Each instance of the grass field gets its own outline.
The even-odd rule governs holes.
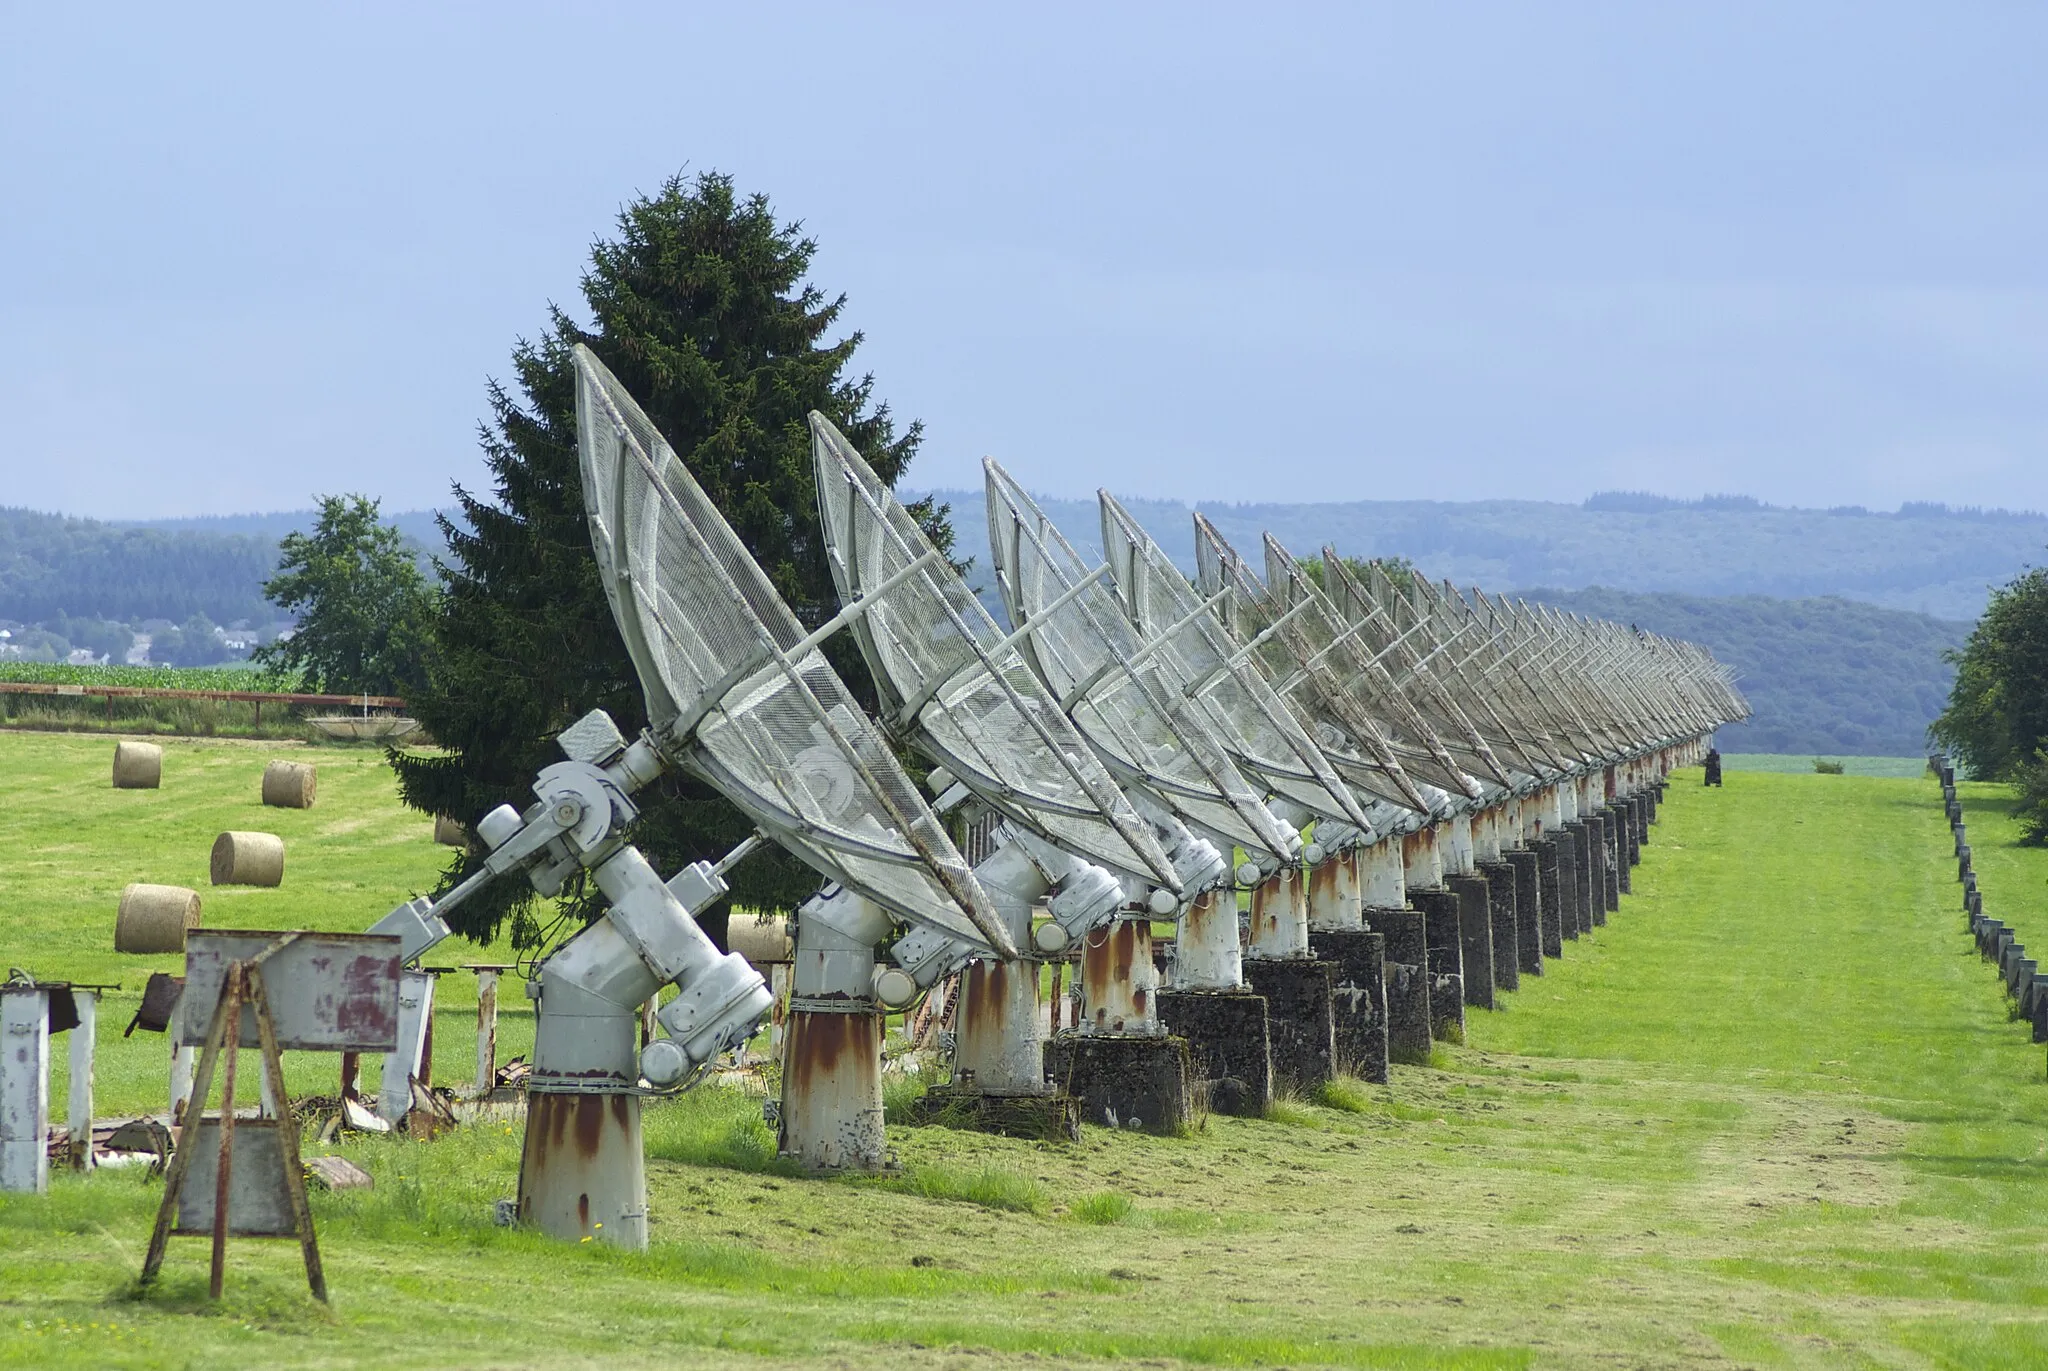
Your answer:
[[[1728,753],[1723,756],[1724,770],[1736,770],[1815,774],[1814,762],[1818,759],[1840,763],[1846,775],[1871,777],[1908,778],[1920,776],[1926,769],[1926,757],[1874,757],[1831,754],[1800,754]]]
[[[2041,1054],[2006,1017],[2001,987],[1968,948],[1932,781],[1731,771],[1721,791],[1681,777],[1620,913],[1492,1014],[1473,1013],[1470,1043],[1379,1088],[1349,1085],[1260,1121],[1214,1119],[1188,1139],[1156,1139],[1091,1129],[1078,1149],[892,1128],[905,1174],[866,1182],[778,1175],[755,1100],[713,1090],[649,1111],[652,1250],[643,1257],[553,1244],[489,1224],[488,1205],[515,1188],[517,1138],[481,1127],[432,1145],[372,1139],[346,1149],[379,1179],[374,1193],[315,1198],[335,1307],[309,1301],[289,1245],[242,1242],[231,1250],[227,1300],[204,1301],[204,1244],[180,1242],[157,1294],[130,1295],[157,1189],[135,1173],[57,1179],[49,1197],[0,1199],[0,1365],[126,1367],[244,1362],[283,1366],[1045,1365],[1087,1359],[1160,1365],[2025,1367],[2048,1364],[2048,1253],[2036,1217],[2048,1158],[2048,1091]],[[197,834],[188,872],[198,875],[213,830],[249,819],[263,748],[195,744],[181,794],[209,812],[173,820],[98,786],[102,740],[4,736],[9,851],[42,863],[15,887],[4,958],[83,976],[113,967],[57,965],[106,944],[119,866],[165,860]],[[322,775],[322,806],[300,819],[286,890],[213,905],[243,924],[328,921],[351,928],[431,878],[438,857],[367,758],[359,775]],[[1987,895],[2013,920],[2041,883],[2001,894],[1982,855]],[[160,1078],[158,1038],[135,1081]]]

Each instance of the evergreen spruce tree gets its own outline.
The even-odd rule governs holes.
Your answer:
[[[874,401],[872,377],[846,374],[862,334],[828,340],[845,304],[805,280],[816,247],[796,223],[778,223],[765,196],[738,196],[729,177],[708,172],[686,182],[680,175],[621,212],[615,240],[597,242],[581,284],[593,321],[587,330],[554,308],[546,335],[514,348],[517,395],[493,382],[482,441],[496,488],[494,501],[457,489],[463,521],[442,521],[452,554],[435,632],[438,647],[431,684],[410,698],[416,715],[446,753],[396,756],[403,798],[414,807],[471,821],[498,804],[527,807],[534,773],[560,758],[553,736],[591,708],[605,708],[630,737],[647,723],[638,683],[596,575],[579,483],[571,347],[587,343],[647,412],[804,622],[817,624],[838,608],[818,525],[807,411],[827,414],[892,484],[918,448],[920,425],[897,432],[887,405]],[[638,797],[643,812],[631,835],[662,872],[722,854],[752,831],[748,821],[710,787],[672,774]],[[762,849],[730,872],[734,904],[761,911],[792,909],[818,887],[818,877],[777,849]],[[545,941],[529,888],[507,880],[455,913],[456,931],[483,941],[509,918],[522,948]],[[827,648],[852,688],[872,705],[872,684],[845,634]],[[942,548],[952,545],[944,507],[912,506]],[[565,891],[569,917],[590,913],[588,891]],[[470,850],[445,875],[451,885],[480,860]],[[726,905],[701,920],[722,945]]]

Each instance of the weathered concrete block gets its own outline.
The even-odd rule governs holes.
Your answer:
[[[1590,815],[1580,826],[1582,837],[1582,887],[1584,891],[1583,915],[1595,928],[1606,924],[1604,828],[1597,815]]]
[[[1618,912],[1620,895],[1624,888],[1623,881],[1625,865],[1620,859],[1618,821],[1610,811],[1604,809],[1599,815],[1603,844],[1602,870],[1606,882],[1604,903],[1608,912]]]
[[[1311,932],[1311,949],[1317,958],[1333,967],[1333,1013],[1338,1071],[1375,1084],[1388,1081],[1387,1009],[1385,979],[1385,936],[1379,932],[1362,929]]]
[[[1266,1000],[1274,1083],[1304,1092],[1332,1078],[1337,1067],[1333,1009],[1334,967],[1317,959],[1261,960],[1247,958],[1243,963],[1245,979]]]
[[[1189,1124],[1191,1109],[1190,1066],[1187,1042],[1182,1038],[1099,1035],[1066,1031],[1050,1039],[1045,1047],[1047,1073],[1057,1088],[1077,1100],[1082,1123],[1135,1129],[1158,1134],[1177,1134]]]
[[[1520,958],[1517,919],[1517,879],[1513,863],[1502,861],[1495,863],[1479,863],[1477,869],[1486,879],[1489,887],[1489,912],[1491,927],[1494,981],[1497,992],[1517,990],[1519,982]]]
[[[946,1085],[932,1087],[912,1104],[910,1111],[913,1124],[951,1127],[990,1134],[1038,1140],[1079,1142],[1080,1138],[1079,1101],[1056,1090],[1034,1095],[989,1093],[969,1087]]]
[[[1542,919],[1541,900],[1540,859],[1537,853],[1525,847],[1503,851],[1503,858],[1515,871],[1516,925],[1517,936],[1516,951],[1518,969],[1522,974],[1543,975],[1541,929]]]
[[[1562,955],[1562,934],[1560,901],[1559,868],[1556,842],[1549,839],[1536,839],[1527,844],[1537,855],[1540,890],[1540,945],[1543,956],[1555,958]]]
[[[1442,1040],[1463,1041],[1464,1003],[1461,927],[1457,896],[1446,888],[1410,891],[1410,901],[1423,915],[1427,942],[1432,1036]]]
[[[1582,928],[1579,902],[1576,842],[1569,830],[1560,828],[1550,839],[1554,845],[1557,863],[1558,918],[1561,938],[1576,941]]]
[[[1384,936],[1384,986],[1387,1014],[1387,1044],[1391,1061],[1418,1063],[1428,1061],[1431,1044],[1431,1000],[1425,915],[1416,909],[1366,908],[1363,913],[1368,928]]]
[[[1457,898],[1461,948],[1464,1003],[1469,1006],[1494,1009],[1496,987],[1492,938],[1490,891],[1485,877],[1476,875],[1451,875],[1446,884]]]
[[[1611,816],[1614,833],[1615,870],[1619,895],[1631,893],[1630,870],[1633,864],[1628,836],[1629,825],[1626,805],[1618,801],[1607,808],[1607,813]]]
[[[1261,1116],[1273,1097],[1273,1074],[1267,1003],[1263,995],[1247,990],[1205,991],[1161,990],[1157,997],[1158,1015],[1164,1027],[1187,1043],[1192,1081],[1208,1087],[1211,1106],[1219,1112]],[[1236,1081],[1237,1087],[1219,1091],[1218,1082]]]

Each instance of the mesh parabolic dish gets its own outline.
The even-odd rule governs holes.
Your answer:
[[[882,738],[815,646],[797,653],[806,636],[800,622],[651,421],[598,359],[580,344],[575,350],[579,457],[593,548],[614,614],[642,684],[653,730],[670,760],[713,785],[776,841],[825,876],[865,895],[893,915],[1011,958],[1017,953],[993,904]]]
[[[1180,881],[1159,842],[1031,669],[957,573],[937,555],[923,530],[831,421],[815,412],[810,415],[816,476],[827,557],[843,601],[861,606],[852,626],[877,682],[886,716],[993,809],[1072,854],[1179,894]],[[924,569],[899,575],[922,560]]]
[[[1270,533],[1263,538],[1268,593],[1279,607],[1302,607],[1296,622],[1349,690],[1372,703],[1376,710],[1398,722],[1399,735],[1422,753],[1408,761],[1409,769],[1452,793],[1478,799],[1481,788],[1445,742],[1438,728],[1416,699],[1422,692],[1416,682],[1398,683],[1384,653],[1367,644],[1353,625],[1345,624],[1328,599]]]
[[[1219,596],[1223,621],[1237,639],[1261,659],[1277,693],[1296,714],[1348,782],[1395,805],[1426,814],[1434,811],[1408,772],[1399,742],[1385,731],[1365,701],[1342,683],[1329,659],[1298,621],[1316,607],[1305,603],[1285,612],[1223,537],[1199,512],[1195,519],[1198,586],[1206,593]]]
[[[1106,490],[1099,491],[1104,552],[1129,614],[1144,640],[1159,643],[1158,660],[1178,678],[1182,692],[1201,706],[1212,731],[1249,779],[1263,781],[1276,794],[1322,817],[1368,831],[1372,826],[1361,805],[1323,753],[1271,689],[1254,656],[1243,653],[1205,601],[1152,538]]]
[[[1126,783],[1144,787],[1185,820],[1255,854],[1290,863],[1298,857],[1301,841],[1282,830],[1153,654],[1148,654],[1101,567],[1090,570],[1030,497],[995,461],[984,459],[991,551],[1002,595],[1014,623],[1031,629],[1019,641],[1037,672],[1113,774]]]
[[[1412,614],[1399,625],[1383,611],[1352,619],[1336,609],[1336,588],[1349,573],[1342,563],[1325,563],[1323,589],[1331,604],[1333,622],[1350,633],[1362,650],[1385,664],[1396,685],[1408,697],[1459,766],[1468,773],[1503,786],[1512,785],[1509,774],[1463,707],[1448,692],[1425,652],[1435,644],[1429,624]],[[1264,539],[1269,586],[1303,579],[1297,561],[1269,533]]]
[[[1325,546],[1325,565],[1337,567],[1338,574],[1329,580],[1335,598],[1352,618],[1369,611],[1373,603],[1391,614],[1397,627],[1404,626],[1403,610],[1429,622],[1438,679],[1466,704],[1467,714],[1489,737],[1498,755],[1505,747],[1511,763],[1531,777],[1543,778],[1567,766],[1537,721],[1520,707],[1500,673],[1497,657],[1498,644],[1482,629],[1470,606],[1447,584],[1440,586],[1419,575],[1411,575],[1405,587],[1395,582],[1378,563],[1371,566],[1366,576],[1356,576],[1333,548]]]

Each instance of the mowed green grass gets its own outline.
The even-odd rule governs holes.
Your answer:
[[[141,1300],[130,1293],[158,1189],[134,1173],[58,1179],[49,1197],[0,1199],[0,1364],[113,1367],[242,1361],[283,1366],[1045,1365],[1092,1359],[1165,1365],[2022,1367],[2048,1364],[2048,1253],[2035,1215],[2048,1160],[2048,1090],[2040,1053],[2006,1017],[2002,991],[1965,940],[1937,793],[1931,781],[1730,772],[1725,789],[1680,777],[1621,911],[1492,1014],[1472,1013],[1469,1048],[1445,1050],[1440,1068],[1397,1068],[1391,1088],[1345,1087],[1265,1121],[1213,1119],[1187,1139],[1155,1139],[1092,1128],[1074,1149],[933,1130],[890,1130],[905,1174],[879,1180],[804,1180],[775,1172],[755,1100],[714,1089],[648,1111],[652,1251],[643,1256],[555,1244],[489,1224],[489,1201],[514,1192],[518,1138],[494,1125],[436,1143],[359,1140],[346,1150],[378,1177],[374,1193],[315,1197],[334,1309],[309,1301],[289,1244],[235,1243],[224,1302],[204,1301],[204,1244],[178,1241],[161,1290]],[[81,798],[68,838],[81,841],[102,798]],[[394,849],[413,819],[390,817]]]

